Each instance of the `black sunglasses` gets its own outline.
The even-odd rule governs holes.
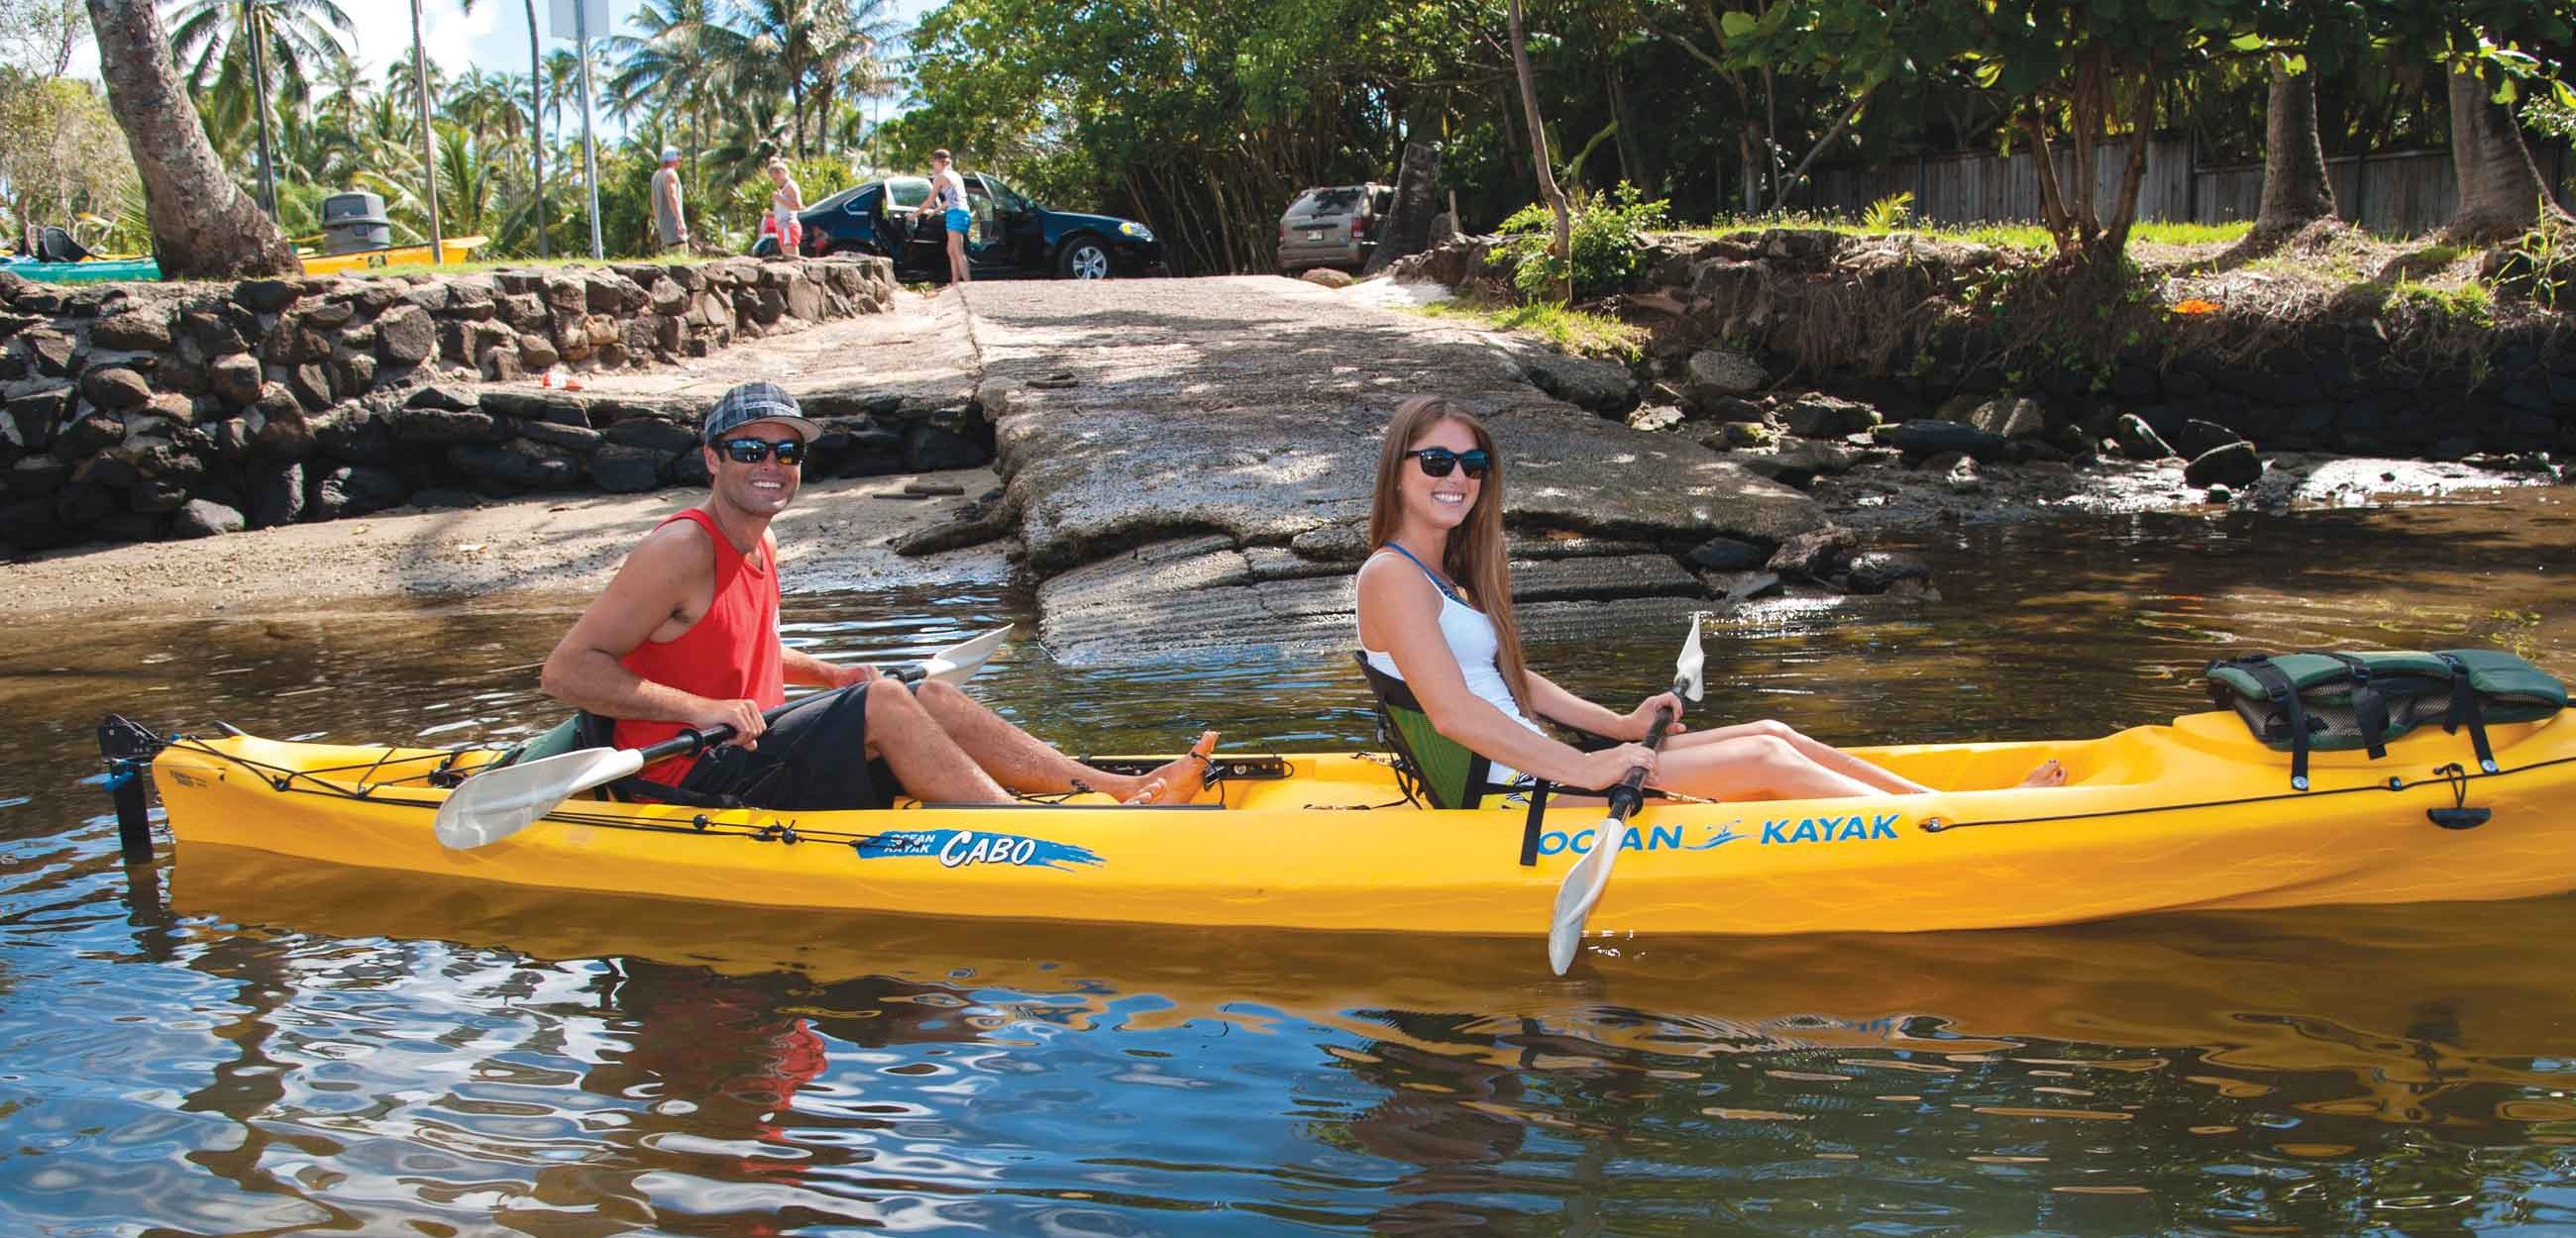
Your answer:
[[[774,441],[753,437],[737,437],[722,440],[717,444],[734,463],[749,465],[761,463],[774,453],[782,466],[799,467],[806,453],[806,444],[799,439]]]
[[[1418,460],[1422,472],[1428,477],[1439,478],[1448,476],[1454,467],[1463,466],[1468,479],[1482,479],[1490,468],[1491,458],[1486,450],[1479,448],[1461,453],[1438,447],[1411,450],[1402,454]]]

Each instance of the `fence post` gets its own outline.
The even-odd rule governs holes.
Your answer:
[[[2351,218],[2353,225],[2366,231],[2367,170],[2370,151],[2366,144],[2355,157],[2355,187]]]
[[[2185,213],[2187,221],[2196,224],[2202,223],[2199,210],[2200,182],[2199,166],[2197,156],[2197,133],[2187,135]]]

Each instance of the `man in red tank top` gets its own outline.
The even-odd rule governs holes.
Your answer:
[[[672,797],[720,797],[762,807],[815,810],[886,807],[899,795],[934,802],[1009,802],[1014,796],[1089,789],[1132,802],[1184,802],[1198,795],[1215,733],[1204,733],[1190,754],[1142,777],[1085,766],[1020,730],[950,684],[928,681],[913,689],[866,666],[833,664],[784,645],[779,636],[779,591],[770,523],[797,494],[805,451],[819,430],[783,388],[755,381],[728,390],[703,422],[701,439],[712,487],[705,503],[667,519],[649,533],[545,661],[541,686],[551,697],[615,723],[615,746],[637,748],[690,729],[732,726],[737,737],[723,748],[655,764],[638,776],[674,789]],[[782,703],[790,683],[851,690],[813,697],[771,722],[762,713]]]

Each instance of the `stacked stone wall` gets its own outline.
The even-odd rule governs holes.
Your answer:
[[[54,286],[0,274],[0,540],[23,552],[86,541],[192,536],[376,511],[410,502],[454,503],[554,489],[629,491],[704,480],[693,446],[696,409],[554,396],[526,379],[652,367],[828,320],[892,310],[896,286],[883,258],[848,257],[777,262],[731,259],[703,265],[630,264],[403,277],[262,279],[225,284]],[[889,408],[884,419],[854,408],[833,427],[833,469],[890,472],[927,459],[947,468],[976,449],[973,426]]]

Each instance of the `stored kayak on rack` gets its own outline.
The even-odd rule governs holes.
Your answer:
[[[1539,826],[1534,866],[1518,863],[1526,813],[1518,806],[1442,812],[1408,803],[1388,759],[1368,754],[1223,755],[1201,803],[1153,808],[1080,801],[790,814],[574,799],[510,837],[470,851],[442,848],[431,827],[447,788],[498,752],[299,743],[230,735],[162,740],[148,763],[182,856],[196,842],[252,848],[313,861],[547,887],[756,905],[1012,919],[1526,936],[1544,934],[1566,868],[1595,844],[1603,809],[1552,801]],[[2389,742],[2383,759],[2352,750],[2308,753],[2306,790],[2291,786],[2288,755],[2263,746],[2234,713],[2207,713],[2082,741],[1916,745],[1854,751],[1940,791],[1925,795],[1772,802],[1649,801],[1621,831],[1622,859],[1589,923],[1605,934],[1736,934],[1963,929],[2055,924],[2160,911],[2519,898],[2576,890],[2576,727],[2560,719],[2486,725],[2494,772],[2485,772],[2467,736],[2427,726]],[[2064,763],[2070,784],[2045,790],[2012,785],[2047,758]]]

